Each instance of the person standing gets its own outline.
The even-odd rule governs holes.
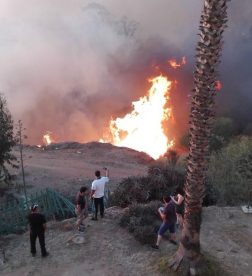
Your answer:
[[[179,187],[176,190],[176,198],[172,196],[171,197],[172,201],[176,204],[175,211],[176,209],[177,223],[180,227],[183,227],[184,208],[184,192],[183,188]]]
[[[100,215],[102,219],[104,216],[104,195],[105,185],[108,181],[109,183],[109,170],[106,168],[104,168],[105,172],[105,176],[101,177],[101,173],[99,170],[95,171],[95,173],[96,179],[92,182],[91,191],[91,199],[95,200],[94,201],[95,211],[95,216],[91,219],[94,220],[98,220],[97,215],[98,217],[98,207],[100,210]]]
[[[37,204],[33,204],[30,208],[31,212],[28,216],[28,219],[30,227],[30,241],[31,253],[34,258],[36,255],[36,241],[37,237],[38,237],[40,245],[42,258],[43,257],[47,257],[49,254],[46,249],[45,246],[45,239],[46,221],[45,217],[43,214],[39,213],[38,206]]]
[[[88,205],[86,201],[86,197],[88,190],[88,188],[83,186],[84,187],[81,187],[77,195],[76,200],[76,209],[77,221],[76,223],[79,231],[83,231],[84,229],[84,221],[85,219],[88,215]]]
[[[175,233],[176,215],[175,208],[175,204],[170,198],[170,197],[165,196],[167,197],[163,197],[164,204],[165,204],[164,208],[159,208],[158,211],[160,216],[163,221],[158,231],[158,235],[157,240],[155,245],[153,245],[151,246],[155,249],[159,249],[159,246],[163,236],[168,229],[170,233],[170,238],[169,240],[171,243],[177,245]]]

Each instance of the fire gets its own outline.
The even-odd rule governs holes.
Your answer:
[[[165,77],[161,75],[149,80],[152,84],[147,96],[141,97],[139,100],[132,103],[133,109],[131,113],[127,114],[122,118],[118,118],[110,121],[110,130],[112,137],[112,142],[114,145],[132,148],[136,150],[146,152],[155,159],[157,159],[167,151],[167,149],[173,145],[174,141],[168,141],[168,139],[164,132],[163,123],[168,120],[171,115],[171,108],[167,108],[167,103],[169,100],[169,94],[172,82]]]
[[[181,61],[180,63],[175,60],[177,59],[174,59],[168,60],[168,64],[173,68],[176,69],[180,67],[181,67],[181,66],[186,64],[186,57],[182,57]]]
[[[215,83],[215,88],[218,92],[219,91],[222,89],[222,85],[221,81],[217,80]]]
[[[43,140],[46,146],[51,144],[53,141],[50,136],[50,133],[45,133],[47,134],[43,135]]]

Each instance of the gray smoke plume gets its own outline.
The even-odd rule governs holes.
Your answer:
[[[45,0],[35,4],[33,0],[1,0],[0,8],[0,90],[6,95],[10,109],[16,119],[22,119],[27,131],[30,143],[41,143],[42,135],[47,131],[51,131],[55,141],[74,140],[85,142],[101,138],[112,116],[123,116],[131,110],[131,102],[146,94],[149,87],[148,78],[156,75],[161,71],[167,74],[169,78],[179,80],[171,95],[171,99],[174,109],[175,124],[172,136],[179,136],[186,127],[188,119],[188,96],[192,88],[192,75],[194,59],[194,48],[196,43],[199,18],[203,3],[199,0],[185,1],[151,0],[127,1],[109,0],[103,1],[71,0]],[[251,9],[249,1],[230,3],[230,20],[224,46],[223,65],[220,70],[223,89],[219,94],[219,113],[235,114],[237,118],[249,118],[251,98],[249,91],[251,87],[250,71],[251,67]],[[180,58],[186,55],[188,62],[182,70],[172,70],[166,65],[169,58]],[[243,109],[237,104],[237,99],[244,104]],[[161,70],[155,69],[157,64]]]

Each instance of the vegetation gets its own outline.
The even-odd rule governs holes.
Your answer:
[[[224,205],[237,205],[241,203],[245,203],[248,199],[249,189],[252,189],[252,137],[242,136],[234,140],[228,145],[220,151],[213,153],[210,158],[210,162],[208,172],[208,185],[214,189],[217,201],[217,203]]]
[[[127,228],[133,235],[136,239],[142,243],[147,244],[153,244],[156,238],[156,233],[159,228],[161,220],[159,218],[158,214],[157,209],[162,205],[160,201],[153,201],[147,204],[135,204],[131,205],[127,211],[123,215],[120,221],[120,225]]]
[[[169,165],[166,160],[162,161],[158,161],[154,162],[149,168],[148,175],[145,177],[130,177],[122,180],[115,190],[111,196],[110,201],[110,206],[115,205],[125,207],[131,204],[140,203],[146,203],[150,201],[157,200],[161,200],[163,196],[167,194],[169,195],[175,192],[176,187],[184,185],[184,179],[185,173],[182,167]]]
[[[13,133],[13,122],[12,117],[7,107],[7,103],[4,97],[0,94],[0,175],[4,181],[8,176],[8,172],[5,165],[6,163],[11,165],[14,166],[14,162],[16,159],[12,153],[11,152],[12,148],[15,144],[15,141]]]

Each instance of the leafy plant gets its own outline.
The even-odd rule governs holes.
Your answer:
[[[12,148],[16,144],[15,139],[13,133],[13,122],[12,117],[7,107],[7,103],[4,97],[0,93],[0,175],[2,175],[4,180],[8,179],[9,175],[7,169],[5,165],[6,163],[10,165],[15,166],[15,162],[16,158],[15,157],[11,152]]]

